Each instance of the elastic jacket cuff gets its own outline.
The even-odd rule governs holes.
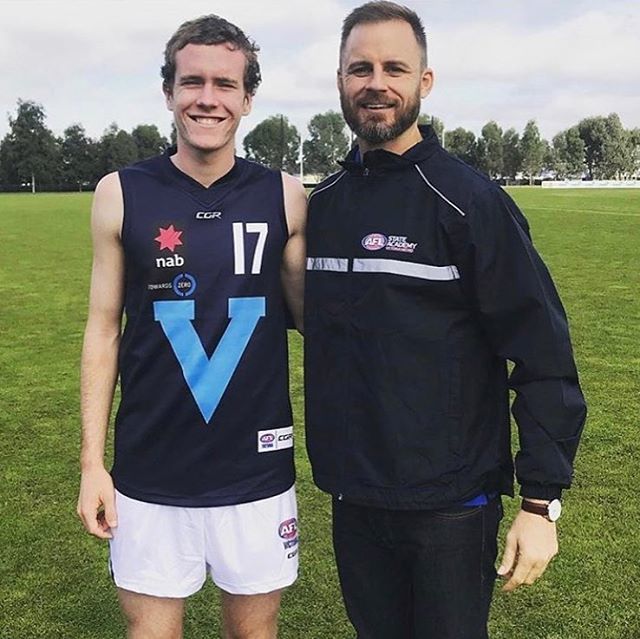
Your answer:
[[[532,483],[523,483],[520,488],[520,493],[521,497],[535,499],[548,500],[561,499],[563,487],[555,485],[547,485]]]

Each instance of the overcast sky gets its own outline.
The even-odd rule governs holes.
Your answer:
[[[99,137],[112,121],[128,131],[139,123],[155,124],[168,136],[171,120],[163,101],[159,73],[164,44],[183,21],[212,11],[236,23],[261,46],[260,60],[264,77],[251,114],[240,127],[241,137],[267,116],[283,112],[303,133],[313,114],[339,108],[335,80],[340,24],[349,11],[362,2],[349,0],[127,0],[0,0],[0,137],[8,131],[7,114],[15,112],[17,98],[34,100],[45,106],[48,126],[59,136],[71,123],[82,123],[91,137]],[[421,15],[427,31],[430,64],[436,75],[435,89],[423,103],[423,112],[439,116],[448,128],[462,126],[478,133],[485,122],[493,118],[505,129],[512,126],[521,132],[527,120],[535,117],[543,135],[547,138],[587,116],[617,112],[627,128],[640,126],[640,2],[636,0],[410,0],[406,3]]]

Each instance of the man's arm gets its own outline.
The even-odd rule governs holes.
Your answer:
[[[118,372],[118,354],[122,321],[124,261],[121,239],[123,208],[122,192],[118,173],[106,175],[99,183],[94,194],[91,223],[94,255],[93,260],[88,318],[85,331],[81,365],[81,402],[82,424],[81,480],[77,511],[87,531],[100,538],[111,538],[110,528],[117,526],[114,488],[110,475],[104,466],[105,441]]]
[[[294,320],[295,325],[299,332],[303,333],[303,310],[304,282],[306,263],[306,244],[305,240],[306,210],[307,201],[304,187],[297,179],[282,172],[285,211],[289,236],[283,255],[281,275],[285,297]]]
[[[501,190],[490,188],[476,198],[475,207],[466,221],[468,225],[467,249],[460,265],[462,280],[474,298],[480,322],[497,356],[515,362],[509,384],[516,394],[512,409],[518,427],[520,446],[516,459],[516,474],[524,497],[542,502],[560,497],[562,490],[571,484],[573,462],[584,423],[586,411],[571,348],[567,319],[559,297],[548,271],[530,240],[527,222],[513,201]],[[504,590],[512,590],[523,583],[530,584],[541,575],[558,549],[555,524],[536,514],[520,511],[509,532],[499,574],[508,578]]]

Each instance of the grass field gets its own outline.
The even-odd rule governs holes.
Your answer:
[[[107,569],[107,546],[84,533],[74,513],[79,473],[78,364],[86,306],[90,257],[88,226],[90,195],[0,195],[0,351],[0,638],[5,639],[110,639],[125,635]],[[530,221],[535,242],[551,268],[569,315],[582,383],[589,405],[589,419],[578,457],[574,489],[565,495],[565,514],[560,523],[560,553],[542,582],[508,596],[497,590],[491,619],[492,639],[640,639],[640,313],[640,190],[549,190],[522,188],[511,191]],[[330,543],[328,498],[314,488],[304,450],[300,339],[292,337],[292,391],[296,418],[298,483],[302,546],[300,581],[286,594],[281,617],[282,639],[344,639],[352,637],[340,599]],[[188,604],[186,637],[219,637],[216,589],[209,585]],[[515,504],[508,503],[506,520],[510,519]]]

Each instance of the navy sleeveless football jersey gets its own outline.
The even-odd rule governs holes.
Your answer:
[[[180,171],[170,160],[170,152],[119,171],[124,200],[122,239],[125,257],[125,324],[119,352],[121,400],[116,419],[113,476],[116,488],[125,495],[143,501],[182,506],[210,506],[234,504],[265,498],[286,491],[294,482],[292,413],[289,398],[285,302],[281,288],[280,272],[283,249],[288,238],[280,173],[237,157],[232,171],[207,188]]]

